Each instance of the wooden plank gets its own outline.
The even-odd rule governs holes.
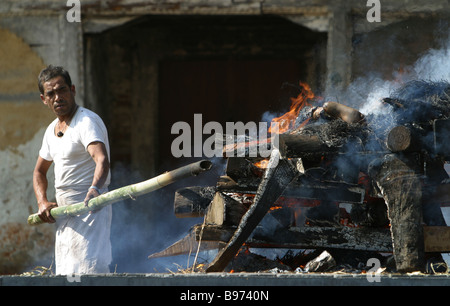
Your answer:
[[[307,249],[326,248],[386,252],[392,252],[392,243],[389,228],[362,228],[340,227],[290,227],[292,228],[277,230],[273,235],[267,236],[258,235],[255,231],[254,238],[245,244],[255,247],[271,247],[284,248]]]
[[[236,229],[236,227],[221,226],[211,225],[205,226],[202,230],[202,225],[195,225],[194,228],[195,236],[197,240],[201,239],[203,241],[218,241],[226,243],[229,241]]]
[[[205,223],[215,225],[235,225],[239,224],[240,220],[247,210],[245,206],[237,201],[226,195],[221,192],[216,192],[214,197],[211,203],[208,208],[205,218]]]
[[[414,153],[407,156],[402,156],[390,154],[385,156],[377,166],[371,169],[371,176],[377,184],[388,207],[388,217],[390,221],[396,267],[399,272],[408,272],[422,270],[425,265],[425,259],[423,226],[421,224],[423,219],[422,208],[422,189],[420,176],[415,170],[417,164]]]
[[[270,236],[263,236],[258,233],[258,228],[255,229],[254,238],[245,242],[249,247],[270,248],[287,248],[304,249],[327,248],[362,250],[384,252],[392,252],[392,241],[389,228],[362,228],[340,227],[292,227],[288,229],[281,229],[275,232]],[[432,252],[445,253],[450,252],[450,227],[446,226],[423,226],[424,238],[425,252]],[[235,229],[230,227],[204,227],[202,241],[215,241],[228,242],[232,235]],[[195,231],[199,237],[201,225],[195,227]]]
[[[218,254],[206,271],[209,272],[219,272],[223,270],[245,242],[273,204],[280,196],[292,180],[298,175],[298,171],[293,166],[288,159],[280,159],[280,155],[278,151],[274,150],[269,161],[269,166],[265,172],[253,203],[242,218],[236,231],[228,243]]]
[[[371,251],[386,252],[392,252],[392,243],[389,228],[362,228],[340,227],[291,227],[277,230],[270,235],[263,235],[256,227],[253,237],[245,242],[246,246],[261,248],[281,248],[304,249],[329,248]],[[233,228],[228,227],[210,226],[203,227],[202,241],[216,241],[227,242],[233,234]],[[199,225],[194,229],[198,236],[200,232],[201,226]]]
[[[174,198],[174,213],[177,218],[196,217],[202,217],[207,209],[214,196],[215,191],[216,187],[206,187],[194,186],[192,187],[187,187],[176,190]]]
[[[424,226],[424,236],[425,252],[434,252],[445,253],[450,252],[450,227],[444,226]]]
[[[342,183],[321,182],[323,183],[313,185],[313,183],[307,180],[303,180],[300,182],[294,182],[283,192],[283,196],[287,198],[295,198],[317,200],[323,200],[356,204],[362,204],[365,196],[365,189],[358,185]]]
[[[258,233],[258,228],[255,229],[254,238],[248,240],[244,243],[249,247],[264,248],[318,249],[316,248],[357,250],[383,252],[393,252],[390,232],[388,228],[362,228],[340,227],[290,227],[292,228],[278,230],[270,236],[263,236]],[[200,251],[223,248],[233,235],[237,227],[221,226],[203,226],[200,224],[193,227],[189,234],[162,251],[150,255],[149,258],[154,258],[181,255],[196,252],[198,245],[198,241],[201,241]],[[425,252],[432,252],[445,253],[450,252],[450,227],[444,226],[424,226],[424,236]]]
[[[149,259],[156,258],[174,256],[188,254],[196,254],[197,250],[202,251],[216,249],[223,247],[225,244],[220,241],[200,241],[200,249],[199,246],[199,239],[196,235],[196,230],[191,230],[186,236],[179,240],[174,243],[162,251],[152,254],[148,256]]]

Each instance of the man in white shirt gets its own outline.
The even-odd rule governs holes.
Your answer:
[[[61,67],[55,67],[51,65],[41,71],[38,79],[41,101],[52,110],[57,117],[47,128],[33,174],[33,184],[38,206],[39,217],[45,222],[57,224],[55,247],[55,262],[56,274],[108,273],[111,260],[110,228],[111,224],[112,210],[110,206],[95,212],[91,212],[83,215],[63,218],[56,221],[50,214],[50,210],[55,207],[69,205],[84,201],[86,204],[91,199],[105,192],[110,182],[109,149],[108,134],[104,124],[100,117],[91,111],[76,104],[75,99],[75,87],[71,81],[69,73]],[[47,172],[53,161],[55,179],[56,203],[48,201],[46,193],[48,185]]]

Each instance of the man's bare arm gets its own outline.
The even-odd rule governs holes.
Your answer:
[[[52,163],[51,161],[48,161],[40,157],[39,156],[33,173],[33,186],[36,198],[38,205],[38,215],[44,222],[51,223],[55,222],[54,218],[51,216],[50,211],[52,208],[57,207],[57,203],[53,202],[49,202],[47,198],[47,190],[48,184],[47,173]]]
[[[95,186],[99,189],[103,187],[104,183],[105,183],[109,172],[110,166],[109,160],[106,148],[103,142],[94,142],[89,145],[87,149],[89,153],[93,159],[96,165],[95,169],[94,176],[91,186]],[[93,198],[99,195],[98,191],[94,188],[89,189],[84,202],[87,206],[88,201]]]

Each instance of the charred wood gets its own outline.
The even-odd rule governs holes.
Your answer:
[[[419,143],[417,139],[417,135],[415,135],[411,129],[405,126],[396,126],[388,132],[387,141],[387,146],[390,151],[395,152],[408,152],[419,151],[420,147]]]
[[[175,216],[179,218],[192,217],[199,217],[204,216],[205,212],[213,198],[215,193],[215,187],[209,187],[193,186],[179,189],[175,192],[174,203],[174,210]]]
[[[289,161],[285,159],[280,159],[279,151],[273,150],[268,167],[260,184],[254,201],[247,212],[242,218],[237,229],[227,245],[222,249],[214,260],[207,269],[207,272],[217,272],[222,271],[237,252],[253,231],[273,204],[281,195],[285,189],[298,174],[298,172]]]
[[[422,223],[423,219],[422,210],[422,189],[420,177],[414,169],[414,158],[401,158],[393,154],[385,156],[380,162],[376,168],[372,168],[372,175],[385,201],[388,208],[388,216],[390,221],[393,249],[397,270],[401,272],[407,272],[421,270],[424,268],[424,238]]]
[[[264,173],[264,169],[259,168],[253,164],[259,159],[249,159],[242,157],[231,157],[227,159],[226,174],[236,182],[243,180],[252,180],[256,178],[261,178]]]
[[[248,193],[252,194],[256,193],[256,191],[262,179],[256,177],[251,179],[241,180],[237,182],[228,176],[222,176],[218,179],[216,187],[218,191]]]
[[[212,201],[207,210],[205,218],[205,223],[208,224],[223,226],[221,225],[235,225],[239,224],[240,220],[247,210],[247,209],[243,204],[220,192],[216,192],[216,193]]]
[[[365,191],[360,185],[334,182],[322,182],[315,180],[309,180],[303,176],[299,180],[291,183],[283,193],[283,196],[290,198],[297,198],[321,200],[327,201],[344,202],[357,204],[361,204],[363,202]]]
[[[237,138],[232,135],[224,135],[223,138],[227,140],[222,150],[222,157],[243,157],[258,158],[271,156],[270,155],[271,150],[275,148],[272,143],[270,138],[258,140],[259,139],[251,139],[247,137],[237,137]]]
[[[242,211],[246,210],[252,204],[256,194],[256,190],[245,185],[243,186],[239,185],[229,177],[224,176],[220,178],[216,189],[209,187],[194,187],[184,188],[178,191],[174,200],[175,214],[178,218],[191,217],[203,217],[211,206],[215,206],[213,211],[220,210],[219,205],[224,205],[229,208],[222,208],[228,211],[224,214],[233,214],[228,217],[228,222],[234,219],[233,224],[238,225]],[[297,207],[310,207],[308,200],[313,200],[343,202],[353,204],[363,204],[365,190],[361,186],[352,184],[328,182],[321,183],[312,181],[300,180],[295,181],[288,185],[278,200],[273,203],[273,206],[294,205]],[[222,194],[219,198],[216,193],[217,202],[213,201],[214,197],[212,193],[215,189]]]
[[[385,228],[380,229],[372,228],[329,227],[312,227],[306,226],[304,227],[292,227],[288,229],[281,229],[269,236],[263,236],[255,233],[253,240],[247,242],[248,246],[259,247],[268,246],[282,248],[311,249],[326,248],[345,249],[384,252],[392,252],[392,242],[390,236],[389,229]]]
[[[245,242],[246,247],[265,248],[315,249],[319,250],[326,249],[335,257],[338,250],[358,251],[369,252],[392,252],[392,242],[389,229],[385,228],[370,229],[366,228],[334,227],[292,227],[290,228],[280,229],[270,235],[258,233],[258,228],[256,228],[253,237]],[[205,225],[200,224],[194,226],[187,235],[164,250],[150,255],[149,258],[153,258],[189,254],[198,251],[202,251],[216,249],[222,249],[230,239],[236,229],[236,226],[227,226]],[[423,226],[424,238],[425,252],[442,253],[450,252],[450,227],[442,226]]]
[[[438,119],[433,122],[434,140],[433,138],[434,150],[435,154],[443,156],[448,162],[450,159],[450,143],[448,140],[448,136],[450,133],[450,119]]]
[[[179,240],[174,243],[162,251],[154,253],[148,256],[149,259],[163,257],[175,256],[180,255],[194,253],[198,251],[203,251],[217,249],[222,247],[226,244],[219,240],[204,241],[200,239],[196,235],[196,230],[191,230],[186,236]]]
[[[202,228],[202,225],[197,225],[193,227],[193,231],[197,240],[208,241],[219,241],[225,243],[229,241],[236,229],[236,226],[223,226],[211,225],[207,225]]]
[[[256,228],[253,237],[245,242],[248,247],[263,248],[281,248],[304,249],[318,249],[323,248],[356,250],[386,252],[392,252],[392,244],[389,229],[385,228],[377,229],[341,227],[291,227],[287,229],[279,229],[269,235],[260,231]],[[216,241],[227,242],[233,234],[235,228],[231,227],[209,226],[205,226],[201,237],[202,241]],[[195,230],[197,239],[200,239],[201,225],[196,225]]]
[[[319,137],[315,135],[293,134],[280,134],[279,137],[279,149],[282,156],[285,157],[295,158],[297,157],[304,158],[309,155],[314,156],[320,155],[321,156],[326,155],[332,153],[337,153],[340,149],[337,147],[330,147],[325,144]]]
[[[450,132],[450,119],[438,119],[431,122],[433,123],[424,123],[420,124],[416,123],[409,123],[392,128],[388,133],[386,143],[387,148],[392,152],[418,152],[425,151],[430,154],[442,156],[447,159],[450,159],[450,145],[446,138]]]
[[[243,247],[241,251],[233,258],[224,270],[224,272],[257,272],[273,270],[273,269],[285,271],[290,270],[290,267],[276,260],[271,260],[266,257],[261,255],[255,254],[248,250]]]
[[[415,80],[407,83],[392,94],[389,99],[384,101],[394,106],[395,120],[401,124],[414,122],[421,123],[425,123],[431,120],[444,118],[448,117],[450,110],[450,85],[447,81],[432,82],[419,80]]]

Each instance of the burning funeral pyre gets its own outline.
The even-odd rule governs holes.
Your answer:
[[[204,187],[197,186],[178,189],[175,195],[174,208],[177,217],[204,217],[204,222],[193,227],[188,235],[165,250],[149,257],[168,256],[217,248],[218,254],[206,268],[206,272],[220,272],[230,268],[242,256],[250,257],[248,249],[255,248],[301,249],[296,255],[291,251],[278,261],[292,268],[315,264],[304,261],[311,258],[311,254],[320,255],[318,262],[325,262],[325,271],[333,261],[346,262],[343,258],[352,259],[378,257],[380,253],[392,253],[393,270],[400,272],[421,271],[440,265],[446,267],[440,253],[450,251],[449,232],[440,208],[449,200],[449,180],[443,165],[450,155],[449,142],[445,140],[450,130],[450,84],[413,81],[382,101],[391,111],[388,116],[365,116],[357,110],[335,102],[319,103],[307,86],[301,83],[300,94],[293,101],[291,111],[274,120],[281,122],[277,137],[278,147],[273,146],[270,158],[252,157],[228,157],[225,174],[218,179],[216,186]],[[260,143],[250,140],[224,147],[224,157],[244,147],[247,151]],[[268,267],[257,256],[250,259],[264,270]]]

